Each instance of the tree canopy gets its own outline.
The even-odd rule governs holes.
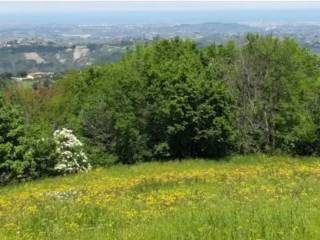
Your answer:
[[[3,128],[9,129],[18,135],[15,139],[3,139],[1,144],[15,145],[21,130],[28,136],[40,131],[42,135],[50,135],[56,130],[66,127],[73,130],[85,144],[86,150],[92,165],[107,165],[105,158],[125,163],[185,158],[189,157],[220,158],[232,153],[252,153],[257,152],[274,153],[279,152],[291,154],[310,155],[320,155],[320,108],[319,102],[320,86],[319,57],[302,47],[295,41],[289,38],[278,39],[272,36],[263,36],[248,33],[243,44],[238,46],[233,42],[199,48],[192,40],[183,40],[178,38],[167,40],[156,39],[149,43],[138,44],[135,49],[128,51],[118,63],[90,66],[77,71],[68,71],[47,91],[21,90],[18,86],[5,90],[13,106],[18,107],[25,114],[16,116],[18,110],[1,109],[3,117],[16,119],[3,124]]]

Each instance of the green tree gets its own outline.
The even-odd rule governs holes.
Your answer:
[[[5,103],[1,97],[0,100],[0,182],[5,182],[15,177],[23,177],[24,171],[26,167],[30,167],[32,166],[27,166],[23,160],[24,149],[21,143],[24,136],[24,124],[23,115],[19,108]]]
[[[176,39],[172,40],[158,40],[149,45],[139,45],[134,51],[127,54],[122,61],[115,65],[106,67],[103,77],[98,78],[100,93],[95,92],[94,99],[83,114],[82,129],[85,135],[99,143],[104,143],[108,149],[117,154],[122,162],[131,163],[141,159],[147,159],[154,158],[159,159],[197,156],[202,157],[220,157],[226,155],[231,149],[233,137],[232,118],[231,108],[232,104],[232,99],[225,84],[208,74],[202,64],[200,53],[193,42]]]
[[[234,64],[234,71],[230,76],[231,80],[230,82],[234,95],[237,96],[237,128],[240,136],[239,147],[241,152],[256,151],[272,151],[276,149],[284,149],[290,142],[292,131],[297,127],[307,123],[311,117],[309,110],[306,106],[310,88],[319,75],[317,68],[317,57],[301,47],[293,40],[286,38],[281,40],[272,36],[262,36],[250,34],[246,38],[246,43],[240,50]]]
[[[157,42],[148,50],[149,64],[145,64],[146,79],[147,79],[146,89],[147,108],[149,112],[147,116],[147,130],[149,137],[148,143],[152,150],[154,156],[163,157],[169,156],[173,158],[192,157],[192,156],[203,157],[220,157],[227,154],[232,144],[232,137],[233,133],[232,124],[232,116],[231,112],[232,100],[226,87],[222,82],[217,80],[218,75],[208,75],[201,61],[200,53],[193,42],[176,39],[171,41],[167,40]]]

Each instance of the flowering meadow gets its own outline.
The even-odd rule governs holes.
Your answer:
[[[108,169],[98,169],[73,175],[52,178],[2,187],[0,191],[0,239],[122,239],[266,239],[320,239],[320,162],[315,158],[296,159],[287,157],[269,157],[261,155],[259,156],[236,156],[219,162],[195,159],[180,162],[146,163],[129,166],[115,166]]]

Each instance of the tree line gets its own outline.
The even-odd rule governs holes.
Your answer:
[[[303,48],[293,39],[248,34],[243,45],[239,46],[232,42],[221,45],[212,45],[202,48],[197,47],[195,42],[178,38],[167,40],[156,39],[150,43],[137,44],[134,50],[130,50],[117,63],[90,66],[77,71],[68,71],[49,89],[30,90],[15,84],[4,87],[0,109],[0,127],[1,135],[24,134],[25,143],[1,137],[0,148],[8,144],[30,148],[30,144],[40,138],[50,141],[53,132],[62,128],[70,128],[85,143],[84,148],[92,166],[106,166],[117,162],[129,164],[141,161],[159,161],[192,157],[211,158],[222,158],[230,154],[267,153],[273,154],[320,155],[320,78],[319,57],[308,50]],[[8,163],[8,158],[1,154],[0,161],[0,175],[4,165],[22,163],[20,171],[28,173],[33,162],[34,166],[42,166],[35,176],[50,175],[46,168],[47,164],[53,161],[52,148],[45,140],[42,146],[32,146],[33,155],[26,159],[17,155]],[[5,122],[12,118],[10,124]]]

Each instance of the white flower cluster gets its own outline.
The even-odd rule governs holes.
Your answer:
[[[75,173],[81,171],[87,171],[91,169],[91,165],[88,162],[87,156],[85,154],[82,149],[83,145],[76,137],[71,130],[63,128],[63,129],[54,131],[54,139],[56,146],[56,153],[58,157],[58,162],[55,166],[56,170],[62,173]]]

